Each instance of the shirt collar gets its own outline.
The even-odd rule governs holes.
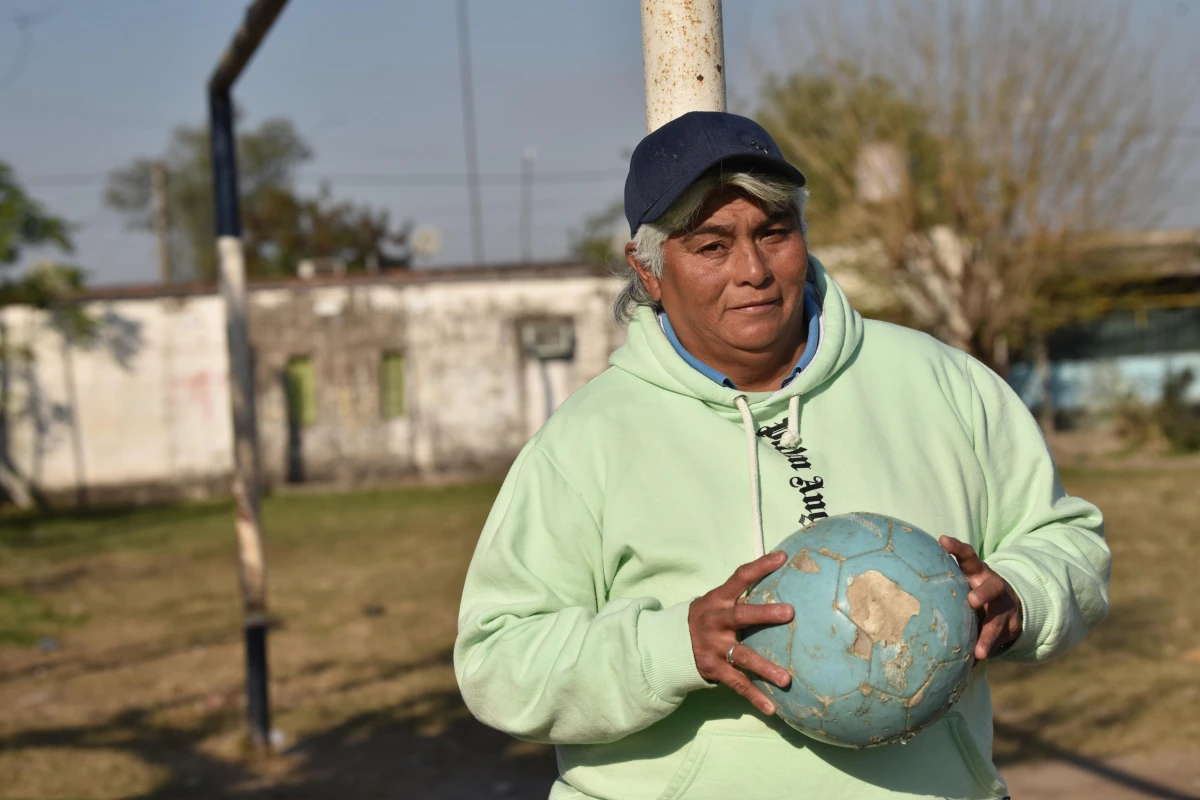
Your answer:
[[[804,297],[804,309],[808,333],[807,344],[795,367],[783,381],[781,386],[785,387],[793,380],[811,363],[819,348],[822,318],[823,314],[822,299],[810,272],[809,279],[806,283]],[[665,312],[659,312],[657,316],[666,337],[681,358],[693,368],[718,384],[735,389],[737,388],[729,377],[701,361],[685,349],[678,338]]]

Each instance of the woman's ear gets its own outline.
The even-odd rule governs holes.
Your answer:
[[[638,275],[650,298],[657,303],[661,303],[662,296],[661,287],[661,280],[655,276],[637,260],[635,244],[631,241],[625,245],[625,257],[627,262]]]

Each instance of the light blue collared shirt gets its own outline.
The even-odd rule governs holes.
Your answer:
[[[818,349],[823,311],[822,300],[814,282],[810,280],[806,283],[804,297],[804,309],[808,327],[808,337],[806,346],[793,370],[781,383],[784,388],[811,363]],[[737,388],[730,378],[696,358],[681,344],[666,314],[661,312],[658,316],[664,332],[668,340],[682,359],[700,373],[719,384],[733,389]]]

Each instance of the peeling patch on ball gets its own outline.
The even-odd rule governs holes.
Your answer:
[[[859,628],[853,643],[849,651],[853,656],[870,660],[873,646],[873,639],[866,632]]]
[[[930,631],[934,631],[940,642],[945,646],[948,642],[948,638],[949,630],[947,621],[942,613],[940,609],[935,608],[933,614],[933,621],[930,627]]]
[[[903,631],[909,620],[920,612],[920,601],[907,592],[898,584],[876,570],[869,570],[847,580],[847,598],[850,606],[849,617],[859,629],[866,632],[874,642],[893,643],[903,640]],[[942,620],[942,628],[946,624],[944,618],[939,616]]]
[[[884,645],[885,658],[882,662],[885,678],[889,686],[899,692],[905,692],[907,688],[907,673],[913,662],[913,658],[908,646],[902,643]]]
[[[817,553],[832,559],[840,563],[846,560],[845,556],[833,552],[827,548],[822,548],[817,551]]]
[[[821,571],[819,566],[809,555],[807,549],[801,549],[793,558],[790,565],[792,568],[805,573],[818,573]]]

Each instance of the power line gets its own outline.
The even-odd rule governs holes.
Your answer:
[[[297,176],[296,182],[307,184],[325,182],[333,184],[367,186],[459,186],[467,182],[469,176],[459,173],[349,173],[325,173]],[[73,173],[31,175],[20,179],[25,186],[42,188],[90,186],[107,182],[110,173],[79,172]],[[538,184],[562,184],[600,182],[625,178],[625,169],[538,171]],[[522,178],[522,172],[514,171],[478,175],[479,183],[489,185],[518,185]]]
[[[417,186],[460,185],[469,179],[466,175],[450,173],[391,173],[330,173],[317,176],[302,176],[299,180],[310,182],[314,180],[327,180],[332,183],[355,185],[408,185]],[[539,184],[560,184],[598,182],[626,177],[626,169],[539,171],[537,179]],[[479,183],[489,185],[518,185],[523,178],[520,171],[478,174]]]
[[[20,182],[25,186],[42,188],[67,188],[88,187],[106,181],[108,177],[107,173],[64,173],[62,174],[34,175],[21,178]]]
[[[83,230],[93,231],[104,230],[122,230],[140,233],[154,233],[151,228],[143,226],[140,221],[134,222],[118,216],[119,212],[104,210],[69,221]],[[405,219],[432,220],[439,218],[463,219],[460,205],[426,205],[422,204],[400,209],[388,209],[397,213],[391,221],[395,224],[403,224]],[[575,214],[573,209],[561,203],[547,203],[536,207],[545,212],[538,217],[552,227],[563,225],[581,225],[581,219]],[[519,215],[512,202],[496,200],[489,206],[498,211],[508,211],[508,215],[497,213],[496,218],[502,220],[505,227]],[[295,230],[293,226],[285,224],[264,224],[260,221],[254,226],[256,231]]]

